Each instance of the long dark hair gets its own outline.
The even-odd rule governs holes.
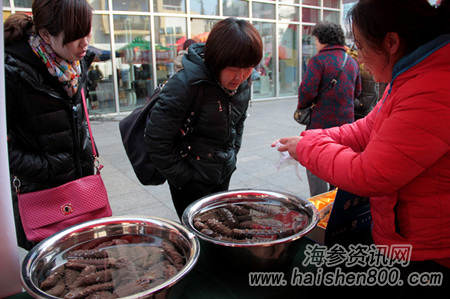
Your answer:
[[[392,32],[396,32],[399,36],[403,44],[404,54],[408,54],[412,52],[420,46],[432,40],[441,34],[449,32],[449,19],[450,15],[449,0],[443,0],[439,7],[434,7],[426,0],[361,0],[349,11],[349,18],[352,23],[374,49],[381,50],[382,43],[387,33]]]
[[[63,46],[71,42],[86,36],[91,32],[93,9],[86,0],[34,0],[32,4],[32,17],[19,13],[10,16],[4,23],[4,36],[6,45],[20,40],[34,27],[37,32],[42,29],[46,29],[52,36],[56,36],[63,32]]]
[[[215,24],[208,37],[205,47],[205,61],[216,79],[219,78],[220,71],[229,66],[244,68],[257,66],[262,61],[262,40],[256,28],[248,22],[244,20],[233,18],[228,18]]]

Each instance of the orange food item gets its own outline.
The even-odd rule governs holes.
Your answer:
[[[320,211],[326,206],[330,203],[334,201],[336,194],[337,191],[335,190],[310,198],[309,200],[316,206],[316,208]]]
[[[313,197],[309,199],[315,206],[318,210],[320,212],[326,207],[330,204],[334,202],[337,191],[338,190],[334,190],[329,192]],[[320,213],[323,218],[319,221],[317,225],[323,228],[327,227],[328,220],[331,213],[331,209],[328,209],[328,211],[324,211],[324,213]]]

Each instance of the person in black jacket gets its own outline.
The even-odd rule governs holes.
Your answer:
[[[91,38],[92,8],[85,0],[34,0],[32,6],[33,18],[23,14],[13,14],[4,22],[5,52],[5,81],[8,149],[11,180],[15,177],[20,180],[20,192],[24,193],[52,188],[94,173],[94,162],[91,143],[87,132],[86,117],[83,112],[81,89],[86,87],[88,69],[95,55],[87,50]],[[12,188],[18,245],[28,250],[36,245],[27,240],[20,219],[17,200],[14,188]]]
[[[206,44],[194,44],[189,47],[188,53],[184,55],[182,61],[184,68],[171,77],[162,89],[159,100],[149,118],[146,129],[145,137],[150,157],[159,171],[168,181],[174,206],[180,219],[186,207],[195,200],[203,196],[228,189],[231,176],[236,168],[236,157],[241,145],[243,130],[250,99],[251,74],[262,59],[262,42],[259,33],[249,22],[233,18],[228,18],[217,23],[210,32]],[[180,129],[184,123],[194,101],[202,101],[200,110],[194,118],[195,122],[192,132],[185,137],[181,146],[179,141]]]

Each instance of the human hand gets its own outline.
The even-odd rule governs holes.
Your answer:
[[[297,136],[293,136],[291,137],[284,137],[272,143],[271,147],[277,147],[277,151],[283,152],[288,151],[289,155],[298,162],[297,156],[296,149],[298,143],[301,139],[303,137]]]

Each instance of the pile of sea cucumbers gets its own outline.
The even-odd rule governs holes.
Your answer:
[[[194,227],[203,234],[214,238],[218,240],[240,243],[245,243],[266,242],[287,237],[301,231],[306,225],[309,217],[301,212],[280,205],[249,202],[236,204],[226,204],[222,206],[213,208],[200,213],[194,217]]]
[[[70,299],[79,298],[87,298],[91,299],[98,298],[106,299],[111,298],[118,298],[142,292],[160,284],[176,274],[185,264],[185,259],[170,240],[162,240],[159,246],[148,243],[139,243],[134,240],[132,235],[124,235],[124,236],[107,240],[90,249],[76,249],[68,252],[65,258],[66,262],[53,270],[49,274],[40,284],[40,289],[53,296]]]

